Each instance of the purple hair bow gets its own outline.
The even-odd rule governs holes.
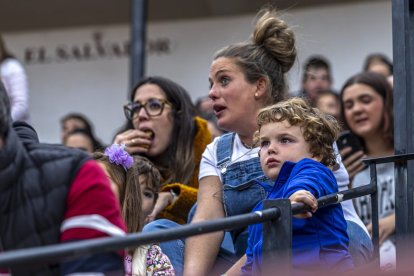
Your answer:
[[[118,145],[120,144],[112,144],[112,145],[106,148],[104,154],[108,157],[110,162],[115,164],[120,165],[126,170],[127,170],[132,167],[133,163],[133,158],[129,153],[125,151],[125,146],[124,144]]]

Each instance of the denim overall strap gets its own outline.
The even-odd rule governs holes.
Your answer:
[[[255,157],[250,159],[233,163],[231,161],[233,150],[235,135],[233,132],[222,136],[219,140],[217,146],[217,166],[220,170],[223,188],[223,203],[226,216],[232,216],[251,212],[258,202],[266,198],[267,193],[262,186],[258,184],[257,180],[261,180],[264,176],[263,172],[261,168],[259,158]],[[235,229],[230,232],[232,237],[236,255],[241,256],[244,254],[247,247],[247,236],[248,238],[247,227],[240,229]]]
[[[216,167],[221,168],[230,162],[231,157],[233,152],[233,147],[234,143],[235,133],[226,133],[220,137],[218,142],[217,145],[217,152],[216,150],[217,158],[217,162]]]

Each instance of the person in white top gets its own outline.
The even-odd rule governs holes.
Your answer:
[[[392,88],[383,75],[372,72],[363,72],[353,76],[346,81],[341,91],[341,101],[345,126],[360,140],[363,149],[351,154],[351,147],[341,149],[341,154],[348,172],[352,180],[352,187],[359,187],[370,183],[370,171],[362,163],[361,159],[367,156],[374,158],[384,156],[394,155],[393,99]],[[377,183],[379,223],[380,263],[383,270],[390,270],[395,269],[396,261],[396,254],[394,245],[395,239],[395,190],[394,163],[377,164]],[[370,197],[366,196],[354,199],[355,206],[358,214],[367,226],[368,230],[372,231],[372,218]]]
[[[29,121],[29,96],[28,83],[26,73],[24,68],[22,64],[7,50],[4,41],[0,35],[0,81],[3,83],[9,97],[11,104],[11,113],[13,121]]]
[[[266,196],[266,191],[254,180],[264,177],[257,154],[258,148],[253,142],[253,135],[258,128],[256,118],[261,108],[278,102],[284,99],[287,90],[285,78],[285,74],[290,70],[296,59],[295,37],[292,31],[279,17],[273,9],[263,9],[258,15],[253,34],[250,41],[230,45],[217,52],[211,65],[209,77],[210,87],[209,96],[213,102],[213,107],[219,127],[230,132],[215,139],[206,149],[201,160],[199,177],[200,181],[198,194],[197,207],[192,223],[204,221],[250,212],[256,204]],[[223,239],[223,231],[210,234],[186,238],[185,244],[184,267],[184,275],[209,275],[217,263],[216,258],[222,252],[220,246]],[[246,233],[243,229],[238,229],[231,232],[236,254],[239,258],[244,253],[247,244]],[[348,224],[354,226],[355,232],[350,233],[350,238],[360,243],[360,235],[370,242],[369,237],[363,229],[364,225],[358,221],[355,211],[351,208],[348,213],[352,213],[354,221],[358,222]],[[334,173],[343,178],[341,186],[347,187],[347,174],[342,165]],[[344,207],[352,207],[352,203],[348,203]]]

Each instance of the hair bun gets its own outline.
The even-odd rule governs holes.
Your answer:
[[[263,47],[273,55],[280,63],[283,73],[288,72],[294,64],[297,54],[295,44],[295,37],[293,32],[284,21],[279,18],[277,12],[272,8],[268,8],[261,11],[258,15],[254,31],[252,35],[252,42],[257,45]]]

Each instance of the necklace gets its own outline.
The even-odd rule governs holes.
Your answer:
[[[250,147],[245,146],[244,143],[242,143],[245,147],[249,149],[249,150],[240,156],[235,159],[236,160],[230,161],[229,161],[225,163],[218,167],[219,168],[222,175],[224,175],[227,171],[227,167],[233,164],[238,160],[250,153],[251,153],[254,148],[254,146]]]
[[[254,144],[251,146],[247,145],[247,144],[240,140],[243,146],[248,149],[253,149],[254,148]]]

